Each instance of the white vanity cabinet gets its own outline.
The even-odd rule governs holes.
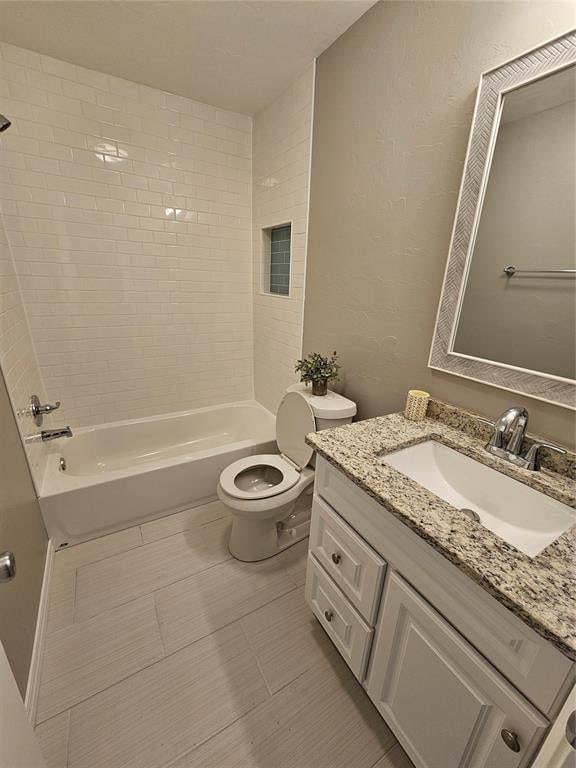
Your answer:
[[[574,664],[447,560],[324,459],[318,458],[306,589],[307,602],[417,768],[529,768],[542,740],[565,699],[574,673]]]
[[[372,657],[372,664],[366,688],[373,702],[397,735],[416,766],[431,768],[452,768],[489,766],[493,768],[514,768],[526,764],[548,726],[548,721],[511,686],[416,592],[397,574],[392,572],[389,577]]]

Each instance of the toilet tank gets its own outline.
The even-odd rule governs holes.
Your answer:
[[[345,397],[328,389],[327,395],[323,396],[316,396],[312,394],[311,388],[302,383],[290,386],[287,391],[299,392],[308,402],[313,411],[315,419],[317,431],[340,426],[351,422],[357,410],[356,403]]]

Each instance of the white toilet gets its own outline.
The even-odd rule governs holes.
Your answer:
[[[232,463],[221,473],[217,490],[219,499],[230,509],[233,519],[229,545],[230,554],[241,561],[256,561],[269,558],[309,535],[314,473],[313,449],[305,443],[305,437],[308,433],[349,423],[356,413],[356,403],[330,390],[326,396],[315,396],[301,383],[289,388],[278,409],[276,420],[276,440],[280,454],[252,455]]]

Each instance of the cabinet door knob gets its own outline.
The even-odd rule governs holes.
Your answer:
[[[520,748],[521,749],[517,734],[511,731],[506,729],[501,729],[501,736],[504,742],[509,749],[514,752],[520,752]]]
[[[324,613],[325,619],[329,622],[331,622],[334,614],[333,613],[333,612],[329,610],[325,610]]]
[[[341,554],[339,553],[332,553],[331,558],[334,563],[334,564],[338,565],[340,563],[341,559]]]

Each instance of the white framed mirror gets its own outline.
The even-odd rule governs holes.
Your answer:
[[[576,33],[571,32],[488,72],[481,77],[429,363],[430,367],[576,409]]]

